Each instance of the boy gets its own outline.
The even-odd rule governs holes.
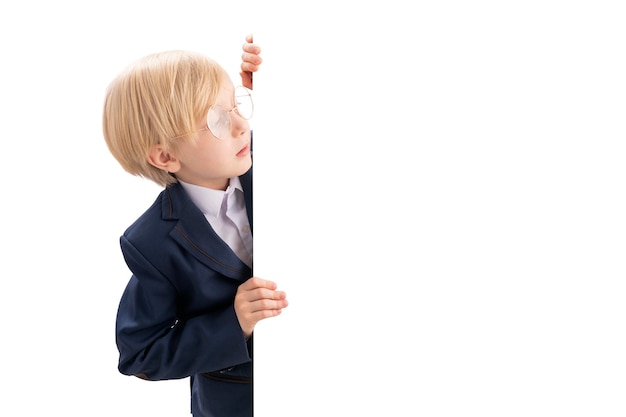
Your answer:
[[[253,114],[250,90],[235,87],[220,64],[199,54],[183,51],[168,51],[147,56],[129,67],[112,82],[106,93],[103,116],[103,134],[110,151],[127,172],[149,179],[164,187],[153,205],[126,230],[120,240],[123,255],[132,275],[120,300],[116,324],[116,341],[119,352],[119,372],[148,380],[191,378],[192,415],[197,416],[252,416],[252,334],[257,321],[278,315],[288,304],[284,292],[276,290],[276,283],[252,276],[252,184],[251,133],[248,120]],[[243,84],[251,90],[253,73],[261,62],[260,49],[249,36],[243,46],[241,74]]]

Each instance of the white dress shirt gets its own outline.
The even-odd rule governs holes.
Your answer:
[[[248,266],[252,266],[252,234],[248,220],[243,191],[239,177],[230,178],[229,185],[225,191],[211,189],[179,181],[194,203],[203,213],[214,230],[244,263]]]

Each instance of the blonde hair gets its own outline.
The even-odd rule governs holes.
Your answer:
[[[181,140],[196,140],[197,121],[207,113],[210,106],[215,103],[221,87],[228,78],[226,71],[215,61],[201,54],[185,51],[167,51],[149,55],[137,61],[116,77],[106,90],[103,114],[103,132],[106,143],[111,153],[124,169],[131,174],[149,179],[162,186],[166,186],[177,181],[173,175],[150,164],[148,154],[155,145],[161,145],[166,153],[176,149],[177,142]]]

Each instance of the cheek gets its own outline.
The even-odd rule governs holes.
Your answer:
[[[188,165],[200,165],[205,164],[211,162],[212,158],[214,154],[203,139],[199,139],[198,142],[192,143],[187,143],[184,147],[180,149],[180,157],[182,162]]]
[[[213,167],[219,167],[226,164],[228,159],[228,152],[227,147],[219,146],[219,144],[205,144],[204,146],[200,146],[194,150],[196,151],[192,156],[192,158],[196,159],[198,163],[209,169]]]

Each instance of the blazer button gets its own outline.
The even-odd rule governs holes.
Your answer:
[[[229,367],[229,368],[218,371],[222,374],[224,374],[224,373],[232,371],[235,368],[233,367]]]

